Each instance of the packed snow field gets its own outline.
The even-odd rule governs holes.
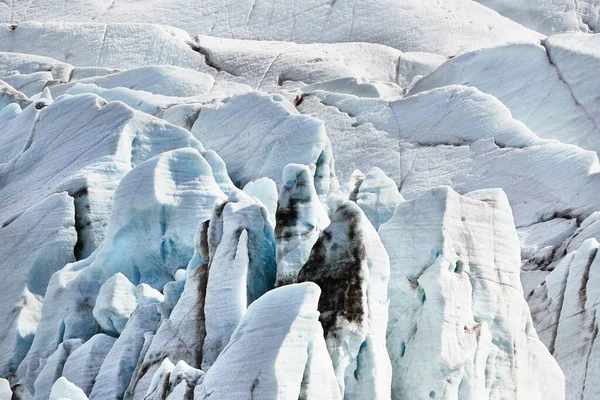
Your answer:
[[[278,0],[268,1],[0,0],[0,399],[272,400],[593,400],[600,398],[600,242],[600,33],[600,0]]]

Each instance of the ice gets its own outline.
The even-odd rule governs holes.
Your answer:
[[[509,397],[515,399],[563,399],[565,377],[550,354],[538,340],[521,287],[519,276],[520,261],[518,240],[510,207],[504,193],[496,189],[475,192],[462,196],[446,186],[425,192],[418,198],[399,204],[391,220],[381,226],[379,232],[391,261],[390,307],[387,334],[387,345],[393,368],[392,394],[393,398],[456,398],[498,399]]]
[[[215,363],[207,372],[202,383],[195,388],[194,399],[249,399],[253,398],[268,399],[298,399],[304,388],[311,393],[319,394],[322,399],[342,399],[335,384],[335,379],[330,361],[322,358],[325,349],[323,336],[314,336],[320,329],[317,307],[320,291],[316,284],[309,282],[305,283],[289,285],[270,291],[249,306],[246,314],[234,332],[231,339]],[[310,387],[318,384],[316,374],[308,372],[309,382],[303,379],[307,365],[318,368],[309,358],[310,352],[312,357],[322,360],[320,381],[325,384],[320,388]],[[312,351],[307,350],[312,346]]]
[[[472,86],[499,99],[511,112],[514,118],[526,124],[528,128],[542,138],[557,139],[565,143],[572,143],[589,150],[600,151],[598,144],[600,112],[595,111],[591,103],[596,96],[589,82],[580,80],[581,70],[593,65],[600,65],[600,54],[562,51],[559,45],[554,46],[555,40],[548,40],[540,44],[514,44],[475,51],[449,60],[428,76],[422,79],[411,89],[410,94],[418,93],[438,87],[456,84]],[[557,109],[563,110],[562,118],[554,118]],[[526,64],[519,61],[527,58]],[[576,77],[571,82],[567,77]],[[583,93],[589,93],[587,100]],[[577,35],[573,41],[577,43]]]
[[[50,355],[62,340],[72,338],[88,339],[100,330],[92,314],[95,299],[102,284],[119,271],[134,284],[144,282],[159,290],[171,280],[178,269],[185,268],[194,251],[193,235],[197,225],[210,217],[214,201],[224,196],[212,175],[212,168],[195,149],[188,148],[163,153],[141,164],[130,172],[121,182],[116,192],[111,218],[107,230],[107,236],[99,249],[86,259],[68,266],[53,276],[46,296],[40,324],[43,328],[43,334],[36,336],[28,357],[21,365],[18,375],[29,387],[39,372],[39,362]]]
[[[515,0],[476,0],[480,3],[496,11],[502,15],[531,29],[547,35],[558,33],[573,31],[580,32],[580,31],[587,32],[588,28],[581,20],[577,13],[582,6],[577,5],[578,1],[565,0],[551,1],[535,1],[531,2]]]
[[[66,378],[75,385],[79,387],[87,396],[91,393],[96,377],[105,358],[111,349],[116,339],[107,335],[101,333],[94,336],[87,341],[70,354],[66,361],[61,375]]]
[[[11,399],[13,394],[11,390],[11,388],[10,384],[8,380],[3,378],[0,378],[0,398],[5,399]]]
[[[319,200],[315,187],[312,175],[313,167],[296,164],[290,164],[284,167],[282,179],[284,183],[280,189],[276,215],[275,238],[277,245],[277,277],[276,282],[277,286],[295,282],[298,273],[309,257],[311,249],[317,240],[321,231],[326,228],[330,221],[325,210]]]
[[[52,387],[52,390],[50,394],[49,400],[88,400],[88,398],[82,389],[78,387],[74,384],[70,382],[67,378],[61,377],[56,381]]]
[[[273,229],[267,210],[262,204],[257,202],[241,191],[236,189],[230,193],[227,203],[217,205],[210,223],[207,238],[203,240],[209,244],[209,273],[204,308],[206,323],[206,335],[203,346],[201,370],[208,370],[229,341],[231,335],[246,312],[247,306],[274,287],[277,270]]]
[[[598,303],[598,266],[600,261],[597,257],[599,245],[595,238],[591,238],[586,240],[577,248],[564,257],[560,263],[548,274],[542,284],[530,292],[528,298],[534,322],[540,334],[540,338],[552,353],[565,373],[567,393],[566,399],[594,399],[600,394],[595,383],[600,377],[600,371],[595,360],[599,356],[596,341],[598,329],[596,318]]]
[[[317,168],[314,173],[318,194],[327,194],[336,184],[330,144],[321,121],[298,113],[289,102],[279,95],[253,92],[234,96],[222,104],[210,105],[203,107],[191,131],[194,136],[200,140],[207,149],[216,151],[226,164],[229,175],[235,184],[242,187],[249,182],[258,178],[267,177],[275,181],[278,185],[282,183],[281,176],[284,166],[290,163],[315,164]]]
[[[138,302],[136,294],[136,286],[132,284],[126,276],[119,272],[114,275],[104,282],[96,298],[93,310],[93,315],[104,332],[117,336],[122,332],[130,316],[138,308]]]
[[[99,370],[95,380],[93,388],[90,394],[90,399],[117,400],[122,398],[132,378],[144,344],[144,334],[149,333],[154,333],[157,329],[161,319],[155,304],[148,304],[137,309],[133,314],[123,330],[106,356]]]
[[[34,388],[35,399],[46,399],[50,394],[54,382],[62,376],[64,365],[69,356],[85,342],[80,339],[70,339],[61,343],[57,349],[46,361],[41,372],[35,381]]]
[[[376,230],[379,229],[380,225],[388,221],[392,216],[397,205],[404,201],[403,196],[399,193],[395,182],[384,173],[381,169],[375,167],[370,170],[358,184],[358,188],[354,192],[350,194],[350,199],[356,202]]]
[[[383,44],[405,51],[424,51],[451,55],[477,48],[520,40],[534,41],[542,36],[475,2],[468,0],[410,0],[400,4],[391,0],[385,0],[378,2],[332,3],[328,0],[318,0],[312,3],[279,0],[271,3],[250,3],[238,0],[227,4],[218,0],[192,5],[182,0],[170,1],[158,0],[143,6],[135,2],[123,2],[110,6],[99,1],[87,3],[85,7],[77,3],[62,8],[59,2],[44,3],[40,0],[34,0],[32,4],[19,0],[9,7],[12,18],[2,18],[1,22],[46,21],[86,21],[124,23],[123,28],[115,24],[110,31],[105,31],[105,24],[86,24],[85,33],[94,35],[95,43],[91,48],[105,50],[99,53],[102,64],[110,65],[111,46],[117,33],[130,39],[129,43],[145,39],[126,29],[133,22],[169,24],[193,33],[209,34],[213,36],[243,39],[272,40],[283,40],[300,43],[353,42],[366,42]],[[19,35],[20,26],[7,32],[15,36]],[[146,39],[151,50],[156,42]],[[122,42],[121,51],[127,46]]]
[[[352,202],[345,202],[336,210],[331,223],[319,236],[306,263],[298,274],[298,282],[311,281],[320,286],[322,292],[319,303],[320,320],[323,326],[326,343],[343,397],[355,399],[389,399],[392,373],[391,366],[385,343],[388,308],[387,286],[390,273],[389,259],[376,231],[358,206]]]
[[[150,387],[154,374],[160,367],[160,363],[167,358],[174,360],[184,361],[191,366],[199,367],[202,360],[202,348],[206,334],[204,307],[208,275],[207,265],[203,264],[189,271],[181,297],[170,314],[169,318],[163,320],[156,334],[153,338],[146,352],[140,357],[136,370],[139,371],[132,380],[127,391],[132,398],[139,399],[143,398]]]
[[[278,189],[276,184],[272,179],[266,178],[262,178],[249,182],[242,188],[248,195],[257,199],[266,207],[270,217],[274,217],[276,213],[278,198]],[[271,224],[275,225],[275,220],[273,219]]]
[[[3,248],[3,256],[0,260],[0,270],[5,271],[3,275],[3,288],[0,292],[0,303],[6,306],[0,309],[0,349],[2,356],[0,363],[0,375],[5,376],[13,374],[29,349],[36,331],[41,311],[43,298],[51,275],[66,264],[75,260],[73,250],[77,241],[77,236],[74,226],[74,212],[73,201],[65,192],[52,195],[30,208],[9,224],[0,229],[0,242]]]

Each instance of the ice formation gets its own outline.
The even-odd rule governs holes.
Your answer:
[[[596,76],[600,67],[599,0],[374,0],[254,1],[0,0],[0,359],[0,400],[302,399],[591,400],[600,397],[600,357],[597,322],[600,233],[600,84]]]

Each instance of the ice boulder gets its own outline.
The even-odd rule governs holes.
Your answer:
[[[288,285],[268,292],[249,306],[247,312],[235,330],[228,344],[216,361],[204,376],[203,382],[195,388],[194,398],[199,400],[211,398],[218,399],[276,399],[289,400],[301,398],[314,399],[341,399],[331,362],[327,355],[317,310],[320,291],[315,283],[305,283]]]
[[[313,167],[295,164],[289,164],[284,169],[282,178],[284,182],[280,189],[276,215],[275,238],[277,245],[277,286],[295,282],[299,271],[308,259],[312,247],[317,240],[320,232],[330,223],[329,219],[320,201],[315,189],[312,171]]]
[[[345,398],[357,399],[389,399],[392,374],[391,366],[386,347],[386,331],[388,315],[388,301],[387,290],[390,271],[389,259],[376,231],[360,208],[354,202],[345,202],[335,212],[330,225],[320,233],[319,238],[313,247],[308,260],[298,274],[298,282],[311,281],[320,286],[322,292],[319,303],[320,320],[323,326],[326,343],[340,388]]]
[[[390,257],[391,267],[389,319],[387,334],[387,346],[393,366],[392,397],[400,399],[426,398],[521,399],[564,399],[564,376],[558,365],[538,338],[521,288],[519,246],[510,206],[502,190],[483,190],[462,196],[446,186],[425,192],[418,198],[399,204],[391,220],[379,227],[379,235]]]
[[[50,393],[49,400],[88,400],[88,398],[82,389],[72,383],[65,377],[60,377],[54,384]]]

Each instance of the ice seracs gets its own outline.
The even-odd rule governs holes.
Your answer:
[[[600,393],[595,383],[599,378],[599,371],[597,366],[598,346],[596,342],[598,331],[597,312],[599,299],[597,287],[599,276],[598,268],[600,260],[597,256],[599,245],[596,239],[592,238],[586,240],[576,249],[564,257],[546,277],[542,284],[527,294],[534,322],[542,340],[552,353],[566,374],[566,399],[592,399],[597,397]]]
[[[207,371],[202,383],[195,388],[194,399],[223,398],[250,399],[254,398],[269,399],[297,399],[301,397],[320,399],[341,399],[330,360],[325,355],[326,351],[318,317],[317,305],[321,291],[315,283],[306,283],[289,285],[270,291],[249,306],[247,312],[233,333],[230,341],[212,367]]]
[[[326,194],[338,184],[335,175],[331,147],[322,122],[317,119],[302,115],[281,95],[253,92],[234,96],[222,103],[204,106],[195,122],[191,132],[207,149],[216,151],[226,164],[229,175],[234,183],[241,187],[253,180],[264,177],[268,177],[280,185],[283,168],[290,163],[317,165],[313,173],[318,194]]]
[[[498,190],[477,191],[462,196],[446,186],[428,191],[415,199],[399,204],[391,220],[381,226],[379,232],[390,259],[391,268],[389,318],[387,330],[387,345],[393,368],[392,397],[400,399],[424,398],[531,399],[562,399],[564,395],[564,376],[556,362],[538,339],[520,284],[519,271],[520,267],[519,244],[510,207],[504,193]]]
[[[276,215],[275,238],[277,245],[277,277],[276,282],[277,286],[295,282],[299,271],[308,259],[312,247],[319,237],[319,233],[329,224],[329,218],[318,197],[313,178],[314,165],[310,167],[305,165],[289,164],[284,168],[282,178],[284,182],[280,189]]]
[[[275,255],[275,242],[268,212],[261,203],[251,198],[239,189],[235,189],[229,195],[228,202],[217,205],[209,226],[206,241],[209,247],[209,271],[204,308],[206,323],[206,335],[203,346],[202,370],[208,370],[226,345],[249,305],[265,293],[274,287],[277,270]]]
[[[388,308],[387,286],[390,272],[389,259],[376,231],[358,206],[352,202],[345,202],[335,211],[330,225],[321,232],[311,251],[310,256],[298,274],[298,282],[310,281],[316,283],[322,290],[318,308],[321,315],[319,319],[323,326],[327,348],[334,366],[335,375],[344,398],[361,399],[389,399],[392,373],[385,343]]]

